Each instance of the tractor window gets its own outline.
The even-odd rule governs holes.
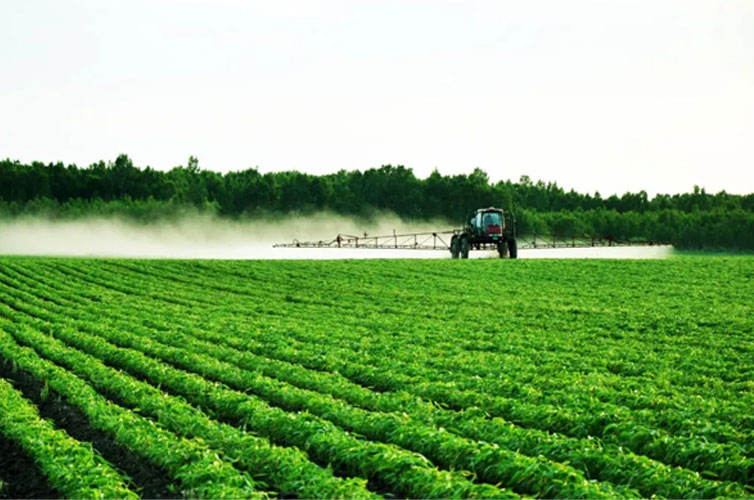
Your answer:
[[[474,226],[477,228],[482,228],[482,215],[481,213],[477,213],[474,220]]]
[[[488,212],[484,214],[483,227],[485,228],[492,225],[495,226],[502,226],[502,220],[500,212]]]

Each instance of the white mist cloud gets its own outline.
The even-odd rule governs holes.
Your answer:
[[[14,255],[84,256],[154,258],[273,259],[288,258],[341,258],[345,255],[361,258],[376,255],[369,251],[342,254],[335,250],[273,249],[272,244],[290,242],[294,240],[332,240],[339,234],[367,234],[375,235],[392,234],[393,229],[399,233],[427,231],[450,228],[447,224],[439,223],[410,224],[402,222],[395,216],[382,216],[369,223],[357,222],[352,219],[323,213],[314,216],[273,218],[269,220],[234,221],[208,216],[191,216],[175,221],[150,224],[133,223],[124,220],[96,218],[71,221],[53,221],[36,218],[24,218],[0,222],[0,254]],[[431,257],[430,252],[410,252],[412,256]],[[395,257],[397,253],[377,253],[383,257]]]
[[[402,222],[395,216],[385,215],[368,224],[344,217],[323,213],[304,217],[291,216],[266,220],[232,221],[209,216],[188,216],[177,221],[143,224],[116,219],[93,218],[70,221],[54,221],[37,218],[23,218],[0,222],[0,255],[76,256],[83,257],[175,258],[198,259],[353,259],[376,258],[450,258],[449,251],[405,250],[272,248],[273,243],[288,243],[296,239],[300,241],[331,241],[338,235],[362,235],[365,231],[372,236],[419,232],[451,230],[454,225],[441,221],[414,224]],[[662,258],[670,254],[670,247],[649,247],[643,248],[520,250],[519,258]],[[498,258],[495,251],[475,251],[470,253],[470,258]]]

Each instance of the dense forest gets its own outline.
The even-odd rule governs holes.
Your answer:
[[[113,162],[100,162],[81,169],[74,165],[33,163],[25,164],[10,160],[0,160],[0,219],[29,215],[57,218],[73,218],[91,216],[121,216],[147,222],[185,214],[187,210],[233,218],[327,211],[344,215],[368,218],[375,213],[393,212],[406,220],[443,219],[460,222],[469,213],[478,207],[497,206],[515,213],[519,232],[567,235],[612,235],[617,239],[639,238],[672,243],[678,247],[697,248],[754,249],[754,195],[710,194],[695,186],[693,192],[673,195],[657,195],[650,199],[644,191],[603,198],[599,193],[585,194],[565,190],[553,182],[534,182],[524,175],[518,182],[506,181],[492,183],[484,171],[477,169],[467,175],[444,176],[435,171],[425,179],[417,178],[410,168],[388,165],[363,171],[344,171],[320,176],[291,171],[261,174],[256,168],[223,174],[201,169],[196,158],[190,157],[186,165],[164,171],[136,167],[127,155],[121,155]]]

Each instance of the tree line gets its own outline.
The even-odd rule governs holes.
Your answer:
[[[417,178],[409,167],[387,165],[362,171],[341,171],[332,174],[314,175],[293,171],[261,173],[256,169],[224,173],[200,169],[197,158],[190,157],[186,165],[166,171],[137,167],[127,155],[121,155],[111,162],[101,161],[84,168],[60,163],[22,163],[10,160],[0,160],[0,216],[41,215],[52,217],[73,217],[118,215],[146,221],[181,215],[188,210],[233,218],[328,211],[343,215],[369,218],[372,213],[390,211],[407,220],[442,219],[459,223],[476,208],[490,206],[501,207],[515,214],[519,231],[562,235],[609,234],[618,239],[640,238],[673,243],[678,247],[754,249],[754,194],[738,195],[721,192],[713,194],[695,186],[692,192],[672,195],[658,194],[650,199],[645,191],[602,197],[599,193],[587,194],[564,189],[553,182],[533,181],[525,175],[515,182],[509,180],[492,183],[484,171],[477,168],[469,174],[444,176],[435,170],[425,179]]]

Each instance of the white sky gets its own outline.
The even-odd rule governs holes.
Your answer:
[[[0,0],[0,158],[66,162],[83,166],[127,152],[137,165],[168,169],[196,155],[202,168],[223,171],[259,166],[261,172],[294,169],[316,174],[402,163],[424,178],[436,167],[443,174],[468,173],[478,165],[494,179],[517,179],[524,174],[583,192],[622,193],[626,191],[685,192],[697,184],[713,192],[754,193],[754,1],[725,0],[631,1],[513,1],[334,0],[330,1],[156,0]]]

